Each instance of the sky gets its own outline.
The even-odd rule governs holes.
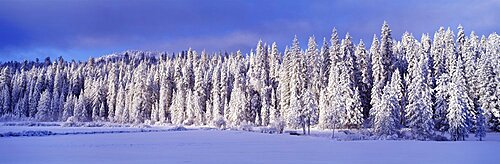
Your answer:
[[[334,26],[342,38],[348,31],[357,44],[361,38],[366,44],[370,44],[374,34],[380,34],[381,26],[384,20],[388,22],[392,30],[394,38],[399,40],[405,31],[411,32],[419,39],[422,33],[433,34],[440,26],[449,27],[454,31],[460,23],[468,34],[473,30],[480,35],[487,35],[500,30],[500,0],[431,0],[409,0],[405,1],[395,0],[317,0],[311,1],[301,0],[160,0],[46,0],[0,0],[0,62],[41,59],[49,56],[54,59],[60,55],[67,60],[81,60],[127,50],[139,50],[177,52],[191,48],[199,51],[204,50],[211,52],[240,50],[247,52],[256,47],[258,39],[268,43],[277,42],[280,50],[291,43],[295,34],[305,49],[308,37],[314,35],[319,46],[325,36],[328,39]]]

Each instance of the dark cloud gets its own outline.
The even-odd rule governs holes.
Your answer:
[[[255,1],[233,0],[186,0],[182,1],[166,0],[148,0],[144,1],[128,0],[109,0],[99,1],[81,0],[73,1],[51,0],[46,1],[38,0],[16,1],[6,0],[0,6],[0,61],[40,58],[48,55],[55,56],[72,53],[63,57],[78,59],[85,59],[89,57],[129,49],[179,51],[191,47],[199,50],[216,51],[223,50],[234,51],[240,49],[246,51],[254,47],[259,39],[269,42],[276,41],[281,48],[290,43],[295,34],[299,36],[301,43],[305,46],[308,36],[315,35],[319,42],[322,37],[329,37],[332,28],[336,26],[342,36],[348,31],[356,39],[364,39],[369,44],[374,33],[379,33],[381,24],[385,19],[389,22],[397,39],[405,31],[409,31],[418,36],[422,33],[431,33],[440,26],[451,26],[453,30],[460,23],[468,30],[474,29],[478,34],[487,34],[499,30],[500,2],[495,0],[468,1],[464,0],[450,2],[438,0],[430,1],[399,1],[395,0],[353,1],[344,0],[336,1],[293,1],[281,0],[273,1],[259,0]]]

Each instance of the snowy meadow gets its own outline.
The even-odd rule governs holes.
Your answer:
[[[473,32],[466,35],[461,25],[455,30],[441,27],[433,35],[423,34],[419,38],[407,32],[398,40],[392,36],[390,26],[384,21],[380,35],[374,35],[369,49],[362,40],[355,42],[348,32],[342,39],[334,28],[329,39],[324,38],[318,46],[315,36],[309,38],[307,47],[301,49],[297,37],[281,52],[276,43],[268,44],[259,40],[255,49],[245,54],[241,51],[211,53],[192,49],[172,54],[164,52],[127,51],[82,61],[67,61],[62,58],[19,62],[0,62],[0,161],[8,163],[103,163],[148,163],[155,162],[178,163],[237,163],[337,163],[494,163],[500,160],[494,153],[500,150],[500,58],[500,36],[495,33],[485,36],[478,36]]]
[[[61,123],[54,123],[49,126],[12,125],[12,124],[0,126],[0,134],[4,135],[8,132],[17,132],[24,135],[28,131],[49,131],[54,133],[46,135],[0,137],[0,158],[3,163],[21,163],[25,164],[34,163],[385,163],[427,163],[431,164],[452,163],[496,163],[500,158],[493,154],[500,149],[500,133],[489,133],[487,138],[480,142],[475,140],[455,142],[447,141],[367,140],[345,141],[358,137],[350,137],[341,130],[336,131],[339,140],[331,140],[331,130],[312,130],[311,135],[303,136],[294,136],[286,134],[275,134],[261,133],[257,127],[249,131],[239,130],[219,130],[211,128],[167,126],[133,127],[126,126],[118,127],[114,125],[101,127],[63,127],[56,125]]]

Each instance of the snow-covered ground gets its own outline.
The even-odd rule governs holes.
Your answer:
[[[500,150],[500,133],[489,133],[485,141],[442,142],[432,141],[336,141],[329,139],[326,131],[314,131],[316,135],[312,136],[296,136],[239,131],[221,130],[198,130],[191,128],[184,129],[172,127],[137,128],[133,127],[98,127],[20,126],[0,126],[0,133],[13,132],[20,132],[28,130],[39,131],[50,131],[56,133],[74,132],[74,135],[55,135],[35,137],[0,137],[0,163],[159,163],[302,163],[427,163],[482,163],[496,163],[500,160],[500,156],[497,155]],[[114,131],[132,131],[132,133],[86,133],[89,135],[81,135],[77,132],[112,132]],[[162,131],[144,131],[144,129],[151,130],[164,130]]]

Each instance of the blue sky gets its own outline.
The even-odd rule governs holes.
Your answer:
[[[312,1],[300,0],[279,0],[275,1],[261,0],[250,1],[238,0],[143,0],[103,0],[99,1],[81,0],[68,1],[50,0],[1,0],[0,11],[0,61],[20,60],[62,56],[66,59],[85,60],[89,58],[126,50],[146,50],[176,52],[192,47],[197,50],[217,51],[221,50],[234,51],[240,49],[246,53],[254,47],[259,39],[269,43],[276,41],[281,51],[297,35],[301,44],[305,48],[308,36],[315,35],[318,43],[321,43],[323,37],[329,37],[332,28],[336,27],[342,37],[348,31],[356,42],[362,39],[369,44],[374,33],[379,35],[382,22],[387,20],[393,31],[393,36],[399,40],[403,32],[408,31],[419,37],[423,33],[432,33],[441,26],[450,27],[455,30],[458,24],[462,24],[468,34],[472,30],[481,35],[497,32],[500,28],[500,0],[462,0],[450,1],[434,0],[430,1],[420,0],[399,1],[395,0],[342,0],[336,1],[316,0]]]

